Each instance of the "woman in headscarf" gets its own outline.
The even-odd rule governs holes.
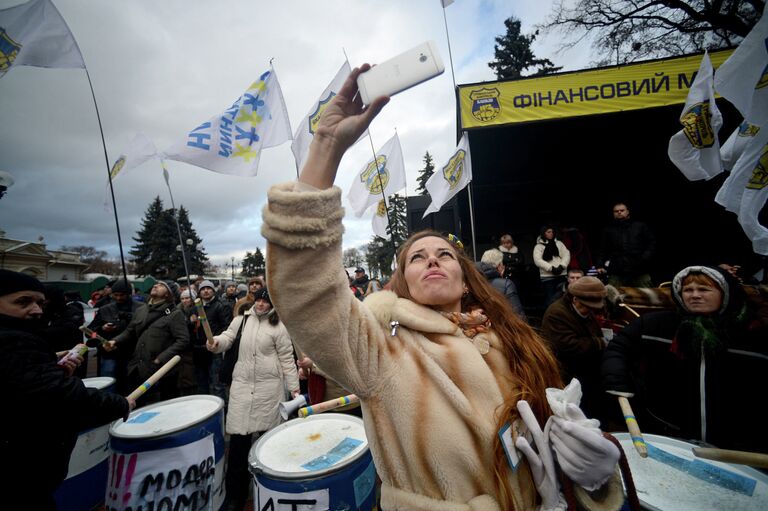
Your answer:
[[[545,388],[561,386],[555,359],[534,330],[518,317],[455,243],[439,233],[427,231],[413,235],[400,247],[390,291],[376,292],[361,303],[350,293],[342,265],[342,221],[341,190],[333,185],[339,161],[388,100],[380,97],[364,108],[357,94],[356,78],[370,67],[366,64],[352,73],[324,111],[299,180],[271,188],[261,231],[267,240],[268,281],[276,305],[295,343],[326,373],[360,398],[367,438],[381,482],[382,510],[481,511],[554,509],[561,503],[551,448],[556,451],[561,469],[577,483],[576,494],[583,506],[595,509],[618,509],[624,498],[615,472],[618,450],[595,429],[551,415]],[[539,453],[523,437],[530,430]],[[545,435],[540,427],[548,420],[550,426]]]
[[[230,436],[230,442],[225,483],[227,496],[224,511],[242,511],[247,498],[250,481],[248,469],[248,454],[252,444],[261,434],[281,423],[279,404],[285,400],[285,389],[291,389],[292,398],[299,394],[299,385],[291,341],[273,306],[266,287],[255,291],[253,305],[233,320],[227,329],[207,344],[208,349],[216,354],[233,350],[225,357],[221,373],[222,380],[226,380],[224,374],[228,366],[231,371],[231,383],[226,421],[226,431]]]
[[[727,271],[707,266],[690,266],[679,272],[673,279],[672,294],[678,309],[644,314],[618,333],[606,348],[602,364],[603,386],[610,393],[632,398],[640,426],[644,432],[704,441],[722,448],[768,452],[768,443],[764,424],[754,416],[757,403],[764,400],[765,376],[768,372],[768,332],[747,306],[742,286]]]
[[[557,238],[555,228],[549,224],[542,228],[533,251],[534,264],[539,268],[540,277],[544,293],[544,306],[545,310],[556,298],[559,286],[567,281],[565,272],[570,262],[570,253],[566,246]]]

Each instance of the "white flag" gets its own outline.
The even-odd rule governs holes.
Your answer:
[[[441,1],[443,8],[447,7],[453,3],[454,3],[454,0],[441,0]]]
[[[114,163],[110,171],[110,178],[114,181],[116,177],[142,164],[151,158],[157,157],[157,150],[152,140],[142,133],[137,133],[131,141],[125,150]]]
[[[381,198],[374,209],[374,212],[372,220],[372,229],[375,235],[379,236],[386,239],[390,239],[390,235],[387,232],[388,223],[387,208],[384,198]]]
[[[291,147],[298,169],[302,168],[308,155],[310,144],[314,136],[320,118],[330,102],[340,89],[351,72],[350,64],[346,60],[333,79],[324,90],[317,101],[311,107],[308,114],[299,124],[293,136],[293,140]],[[367,129],[361,136],[358,141],[367,135]]]
[[[730,211],[736,209],[739,221],[744,231],[753,244],[753,249],[757,254],[768,255],[768,230],[759,223],[758,216],[768,197],[768,129],[761,129],[749,142],[742,155],[737,162],[730,177],[735,177],[734,181],[729,189],[731,196],[724,197],[724,201],[728,202]]]
[[[152,158],[157,157],[157,150],[152,140],[142,133],[138,133],[133,138],[126,149],[117,159],[111,167],[109,177],[113,183],[118,175],[122,175],[128,171],[142,164]],[[111,210],[110,201],[110,183],[107,181],[104,202],[104,210]]]
[[[427,181],[425,187],[431,197],[432,201],[430,205],[426,210],[422,218],[438,210],[472,180],[472,173],[471,158],[468,135],[465,131],[455,151],[448,161],[440,170],[435,172]]]
[[[751,139],[758,133],[760,127],[752,124],[745,120],[741,124],[731,135],[721,147],[721,159],[725,170],[731,171]]]
[[[690,88],[680,120],[684,129],[671,137],[668,148],[669,158],[689,180],[709,179],[723,171],[719,147],[718,132],[722,125],[722,117],[715,103],[713,83],[713,68],[707,52],[705,52],[696,77]]]
[[[361,216],[371,205],[376,203],[384,196],[389,196],[395,194],[406,186],[405,170],[401,148],[397,133],[376,153],[376,158],[368,161],[361,171],[355,174],[348,193],[348,198],[357,217]]]
[[[0,10],[0,78],[13,66],[30,66],[52,68],[86,68],[82,56],[74,38],[66,23],[50,0],[34,0],[6,9]]]
[[[262,149],[273,147],[291,139],[291,130],[283,97],[275,71],[271,69],[260,76],[233,105],[220,114],[213,117],[188,133],[185,140],[174,145],[164,152],[164,158],[185,162],[220,173],[244,176],[256,176]]]
[[[717,92],[735,106],[746,120],[759,126],[764,126],[768,116],[768,68],[768,52],[766,48],[766,39],[768,39],[768,4],[766,4],[762,17],[742,41],[732,55],[718,68],[714,81]]]

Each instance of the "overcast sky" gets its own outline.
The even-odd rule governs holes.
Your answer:
[[[259,1],[251,0],[53,0],[78,42],[90,74],[100,112],[110,165],[138,132],[144,132],[161,151],[185,136],[187,132],[231,104],[273,62],[287,105],[293,131],[343,63],[345,49],[352,66],[380,62],[429,39],[436,41],[446,65],[445,74],[395,97],[374,122],[370,131],[377,150],[398,130],[407,171],[408,193],[413,195],[425,151],[431,152],[438,166],[450,155],[456,144],[456,113],[445,28],[440,0]],[[0,202],[0,228],[11,238],[34,241],[41,235],[52,250],[65,245],[91,245],[115,257],[119,256],[113,213],[103,208],[107,174],[96,114],[84,70],[15,67],[0,80],[0,169],[12,173],[16,183]],[[174,200],[188,209],[193,224],[212,263],[220,265],[266,244],[260,234],[261,212],[270,185],[295,178],[296,170],[289,143],[263,151],[258,177],[246,178],[219,174],[176,161],[168,161]],[[495,80],[487,63],[493,59],[494,37],[505,33],[504,20],[512,15],[521,18],[525,34],[549,15],[552,0],[456,0],[446,11],[457,84]],[[148,205],[158,194],[168,208],[170,201],[158,161],[151,161],[119,177],[114,184],[124,250],[127,254]],[[588,67],[587,47],[556,55],[558,36],[548,36],[536,41],[534,52],[570,70]],[[351,149],[342,161],[337,181],[345,196],[353,176],[373,154],[366,140]],[[366,244],[372,236],[370,214],[356,219],[347,204],[345,248]],[[0,9],[17,5],[20,1],[0,0]]]

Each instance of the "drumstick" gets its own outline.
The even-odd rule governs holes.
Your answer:
[[[627,398],[622,396],[618,396],[618,400],[627,425],[630,436],[635,447],[638,453],[642,458],[646,458],[648,455],[647,447],[632,409]]]
[[[97,340],[102,344],[109,342],[108,340],[98,334],[94,331],[88,328],[88,327],[84,325],[79,327],[79,328],[86,336]]]
[[[213,336],[207,317],[202,300],[198,297],[194,302],[198,312],[198,317],[203,327],[206,337],[208,344],[213,344]]]
[[[79,344],[69,350],[55,353],[59,359],[57,365],[62,365],[65,360],[73,359],[79,356],[82,357],[88,352],[88,347],[84,344]]]
[[[316,414],[328,411],[347,405],[359,402],[359,398],[354,394],[349,394],[351,395],[344,396],[334,399],[322,402],[312,406],[303,407],[298,410],[298,415],[303,418]]]
[[[640,317],[640,314],[638,313],[628,305],[624,303],[620,303],[619,306],[620,307],[627,309],[630,312],[636,317]]]
[[[698,457],[718,461],[747,465],[759,468],[768,468],[768,454],[752,452],[731,450],[712,448],[694,447],[692,450],[694,455]]]
[[[181,359],[180,355],[176,355],[172,358],[149,377],[146,381],[127,396],[127,399],[131,399],[136,400],[148,390],[161,378],[173,368]]]

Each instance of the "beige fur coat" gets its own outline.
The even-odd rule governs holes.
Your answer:
[[[496,410],[514,390],[515,383],[497,337],[492,332],[469,339],[454,324],[435,311],[385,291],[373,294],[362,304],[351,294],[341,260],[342,216],[339,188],[307,192],[294,191],[295,182],[273,187],[269,193],[269,204],[264,208],[262,233],[268,241],[267,252],[268,282],[272,299],[293,340],[331,377],[361,398],[367,437],[382,485],[382,506],[383,510],[500,511],[493,475],[493,441],[498,432]],[[539,498],[524,460],[507,483],[520,510],[534,509]],[[611,505],[594,506],[598,509],[618,508],[616,497],[622,490],[613,483]],[[474,343],[488,341],[491,350],[483,356]],[[393,330],[393,320],[400,325]]]

